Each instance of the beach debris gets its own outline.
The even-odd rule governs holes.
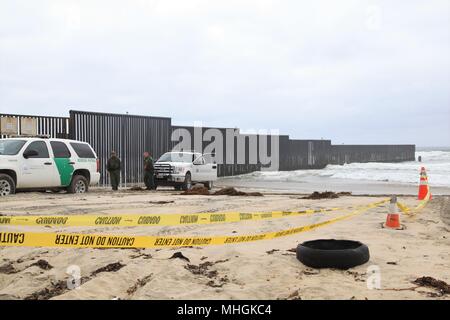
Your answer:
[[[223,260],[218,260],[213,263],[215,264],[224,263],[229,261],[229,259],[225,259]]]
[[[13,274],[18,272],[20,272],[16,270],[12,264],[10,262],[0,266],[0,273],[5,274]]]
[[[387,262],[388,265],[396,265],[399,263],[395,262]]]
[[[427,276],[423,276],[412,282],[420,286],[432,288],[436,289],[442,294],[450,294],[450,285],[445,282],[441,280],[438,280],[432,277]]]
[[[186,257],[180,252],[176,252],[168,259],[180,259],[184,260],[188,262],[190,262],[190,259]]]
[[[346,271],[345,273],[349,275],[353,276],[354,280],[358,282],[366,282],[366,273],[360,273],[352,271]]]
[[[30,267],[33,266],[37,266],[42,269],[45,270],[49,270],[53,268],[46,260],[41,259],[36,262],[30,265]]]
[[[296,255],[297,253],[297,249],[295,248],[290,249],[286,250],[287,253],[282,253],[283,256],[289,256]]]
[[[195,265],[189,264],[184,268],[186,269],[195,275],[201,275],[205,276],[209,278],[215,278],[218,274],[219,273],[215,270],[211,270],[210,272],[209,268],[219,263],[223,263],[229,261],[229,259],[224,259],[226,260],[220,260],[213,262],[207,261],[198,265],[199,266]]]
[[[217,276],[218,272],[215,270],[211,271],[207,269],[215,264],[211,262],[204,262],[197,266],[197,265],[188,264],[185,268],[186,269],[195,275],[201,275],[205,276],[209,278],[213,278]]]
[[[157,205],[168,204],[173,203],[176,201],[149,201],[150,204],[159,204]]]
[[[197,185],[199,184],[195,185],[192,188],[181,193],[181,195],[210,195],[210,194],[207,188],[202,185]]]
[[[300,296],[299,290],[296,290],[290,294],[289,295],[286,299],[287,300],[302,300],[302,298]]]
[[[58,296],[62,294],[68,290],[66,281],[58,281],[58,282],[52,285],[52,287],[43,289],[33,293],[30,295],[24,298],[24,300],[48,300],[54,297]]]
[[[142,259],[151,259],[154,257],[150,254],[147,254],[140,251],[137,251],[137,254],[135,255],[130,256],[131,259],[136,259],[142,257],[144,258]]]
[[[219,279],[218,278],[218,283],[217,283],[213,280],[208,281],[206,285],[215,288],[220,288],[224,286],[225,284],[229,283],[229,280],[227,275],[224,276]]]
[[[314,200],[323,199],[332,199],[339,198],[340,195],[343,195],[343,193],[337,193],[328,191],[322,192],[314,191],[312,194],[305,197],[300,198],[303,199],[310,199]],[[350,194],[351,196],[351,193]]]
[[[277,249],[273,249],[265,252],[270,255],[281,250]]]
[[[54,297],[61,295],[66,292],[70,290],[68,287],[67,282],[66,280],[61,280],[56,282],[52,281],[51,286],[40,290],[35,292],[28,296],[23,299],[25,300],[48,300]],[[82,277],[80,280],[80,284],[83,284],[90,280],[90,278],[86,277]]]
[[[320,270],[316,269],[308,268],[302,272],[304,273],[302,274],[307,275],[316,275],[320,274]]]
[[[214,192],[212,195],[218,195],[237,196],[262,196],[264,195],[259,192],[247,192],[239,191],[232,187],[226,187]]]
[[[285,256],[294,256],[297,254],[291,253],[283,253],[280,255]]]
[[[109,264],[106,266],[98,269],[93,272],[92,275],[96,275],[103,272],[116,272],[126,266],[126,265],[119,262],[115,262],[117,263],[113,263]]]
[[[141,279],[138,279],[136,283],[131,287],[127,290],[127,294],[130,295],[134,294],[138,289],[143,287],[152,279],[153,273]]]

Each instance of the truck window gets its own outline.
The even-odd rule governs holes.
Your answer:
[[[65,143],[57,141],[52,141],[50,142],[53,152],[55,158],[70,158],[71,156],[71,154],[68,148]]]
[[[49,152],[46,143],[43,141],[34,141],[28,146],[24,152],[24,153],[30,150],[35,150],[38,154],[35,156],[31,156],[28,158],[49,158]]]
[[[172,152],[170,153],[166,153],[157,161],[160,162],[173,162],[186,163],[190,163],[193,161],[194,155],[190,153],[176,152]]]
[[[70,143],[74,150],[77,154],[79,158],[91,158],[95,159],[96,158],[95,155],[89,145],[81,143]]]
[[[0,140],[0,155],[17,155],[24,145],[25,145],[26,141],[24,140]]]

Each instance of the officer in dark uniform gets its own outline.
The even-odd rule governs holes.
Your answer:
[[[154,181],[154,161],[149,152],[145,152],[144,155],[144,182],[147,190],[151,190],[156,189],[156,187]]]
[[[118,158],[115,151],[111,151],[111,156],[107,163],[107,171],[109,171],[112,188],[115,192],[116,190],[117,192],[120,182],[121,160]]]

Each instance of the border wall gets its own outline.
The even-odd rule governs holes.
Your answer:
[[[78,111],[70,111],[70,118],[0,114],[0,118],[8,117],[8,124],[11,135],[19,135],[31,129],[41,135],[48,135],[54,138],[67,138],[89,142],[97,153],[101,164],[101,185],[109,185],[109,177],[106,171],[106,163],[111,151],[115,149],[122,161],[122,173],[121,177],[123,185],[143,183],[143,171],[142,156],[144,151],[149,151],[155,159],[177,146],[183,139],[179,132],[188,133],[193,138],[187,149],[199,152],[213,152],[210,145],[221,135],[223,150],[215,150],[219,176],[233,176],[261,170],[270,167],[262,156],[266,154],[270,158],[277,156],[278,170],[283,171],[306,169],[321,169],[330,164],[340,164],[359,162],[398,162],[415,160],[415,145],[332,145],[330,140],[306,140],[292,139],[287,135],[263,135],[242,133],[237,128],[198,128],[190,126],[173,126],[171,118],[128,115]],[[271,154],[272,138],[278,139],[278,155]],[[237,153],[238,148],[243,148],[244,152]],[[1,135],[4,139],[10,135]],[[200,140],[195,139],[196,133]],[[26,123],[27,129],[23,128]]]
[[[337,164],[341,165],[346,163],[363,162],[392,162],[415,161],[415,145],[332,145],[329,155],[329,164]]]
[[[112,114],[78,111],[70,111],[70,139],[79,140],[89,142],[99,156],[101,168],[101,179],[100,184],[105,185],[109,184],[109,176],[106,170],[106,164],[112,150],[116,151],[122,162],[121,182],[125,185],[141,183],[143,180],[143,155],[144,151],[150,151],[156,159],[169,150],[169,144],[171,125],[171,118],[136,116],[132,115]]]
[[[216,128],[206,127],[198,128],[190,126],[172,126],[171,143],[171,150],[177,147],[183,140],[182,133],[188,133],[191,137],[189,147],[185,148],[187,150],[207,153],[212,152],[216,155],[213,158],[218,165],[218,176],[230,176],[243,174],[261,170],[261,160],[259,156],[261,136],[259,135],[241,134],[239,129],[233,128]],[[239,159],[237,150],[241,142],[246,152]],[[212,150],[207,147],[216,142],[222,146],[221,150]],[[268,142],[266,147],[270,148],[270,142]],[[255,154],[257,159],[251,159]],[[213,135],[215,130],[218,135]],[[217,141],[217,139],[222,139],[222,141]],[[197,138],[201,135],[201,139]],[[226,146],[232,146],[229,148]]]
[[[8,118],[8,123],[1,122],[0,126],[1,132],[7,132],[7,134],[0,134],[0,138],[6,138],[10,136],[23,135],[27,135],[32,132],[38,135],[44,135],[56,138],[67,138],[69,130],[69,118],[63,117],[40,116],[20,115],[0,114],[0,118]],[[1,128],[2,125],[7,126],[7,128]]]

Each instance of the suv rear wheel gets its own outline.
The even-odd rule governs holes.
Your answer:
[[[70,185],[68,188],[68,193],[75,194],[82,194],[88,192],[89,186],[88,180],[83,176],[79,175],[75,175],[77,176],[74,176]]]
[[[15,188],[16,188],[14,180],[8,175],[6,174],[0,174],[0,196],[9,196],[7,195],[15,194]]]

